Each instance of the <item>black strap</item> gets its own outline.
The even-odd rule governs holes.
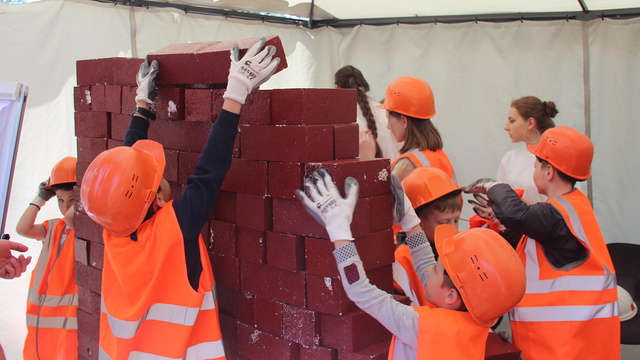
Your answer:
[[[135,115],[137,113],[147,118],[155,121],[156,117],[156,116],[154,113],[147,109],[142,107],[135,107],[134,112]]]

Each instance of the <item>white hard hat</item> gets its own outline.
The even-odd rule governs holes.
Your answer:
[[[631,296],[623,287],[617,286],[618,294],[618,301],[620,317],[620,321],[624,321],[629,320],[635,316],[637,312],[637,307]]]

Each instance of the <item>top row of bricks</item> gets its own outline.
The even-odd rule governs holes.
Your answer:
[[[230,57],[230,51],[234,45],[238,44],[241,58],[247,50],[258,38],[249,38],[240,40],[196,43],[174,44],[148,54],[149,61],[158,60],[161,70],[156,79],[157,86],[176,85],[223,85],[227,83],[228,73],[231,62]],[[136,75],[144,59],[122,58],[104,58],[106,59],[81,60],[76,63],[77,69],[77,85],[93,85],[104,84],[136,86]],[[266,40],[266,45],[273,45],[276,49],[275,57],[279,57],[281,60],[276,73],[288,67],[284,50],[279,36],[268,36]]]

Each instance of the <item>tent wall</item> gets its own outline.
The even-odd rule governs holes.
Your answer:
[[[251,21],[232,20],[214,16],[187,14],[178,10],[134,8],[86,1],[46,0],[38,3],[16,6],[0,4],[0,81],[22,81],[30,86],[6,226],[13,239],[27,243],[34,258],[32,270],[41,247],[36,241],[20,238],[14,231],[18,219],[35,194],[39,182],[47,178],[51,167],[62,157],[75,154],[73,94],[76,60],[123,56],[144,57],[147,53],[173,43],[225,40],[271,35],[281,36],[290,68],[273,77],[262,88],[333,87],[333,72],[343,65],[351,64],[361,69],[371,86],[371,97],[382,99],[387,84],[400,75],[421,77],[431,84],[435,94],[437,115],[432,119],[441,132],[460,184],[464,185],[480,177],[495,177],[500,160],[507,151],[523,144],[512,144],[503,129],[511,100],[524,95],[532,95],[555,102],[560,112],[555,119],[557,125],[568,125],[591,134],[596,149],[592,182],[593,204],[607,242],[627,242],[639,244],[640,223],[633,218],[640,212],[640,195],[634,186],[640,173],[640,146],[636,140],[640,124],[635,118],[640,112],[640,41],[640,19],[575,21],[401,25],[310,29]],[[20,279],[0,282],[0,340],[9,359],[20,358],[25,331],[24,309],[29,278],[28,272]],[[52,200],[41,212],[38,221],[61,216]],[[467,205],[462,216],[467,219],[472,213]],[[469,226],[461,221],[461,229]]]

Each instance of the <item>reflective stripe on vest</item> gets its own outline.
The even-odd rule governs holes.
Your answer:
[[[222,340],[202,343],[189,347],[187,350],[184,358],[173,358],[152,354],[135,351],[131,352],[128,357],[128,360],[178,360],[182,359],[189,360],[213,359],[225,356]],[[111,358],[100,347],[99,352],[99,360],[110,360]]]
[[[59,306],[78,306],[79,302],[78,294],[70,294],[62,296],[42,295],[38,294],[34,289],[29,288],[28,295],[28,299],[33,305],[42,306],[54,307]]]
[[[413,159],[409,156],[401,156],[401,158],[405,158],[409,160],[417,167],[431,167],[431,165],[429,161],[424,153],[418,149],[413,149],[406,153],[407,154],[413,154],[416,158],[420,164],[416,164]]]
[[[41,316],[38,320],[38,316],[29,314],[26,314],[26,320],[27,326],[42,328],[55,329],[64,329],[77,330],[77,318],[69,317],[43,317]]]
[[[205,293],[201,307],[197,308],[168,304],[164,304],[158,303],[151,305],[144,315],[140,319],[132,321],[121,320],[111,316],[105,308],[104,300],[101,296],[101,310],[105,313],[108,318],[109,325],[114,336],[123,339],[129,339],[133,338],[143,322],[147,320],[152,320],[187,326],[193,326],[195,323],[200,310],[211,310],[215,309],[215,293],[211,291]]]

